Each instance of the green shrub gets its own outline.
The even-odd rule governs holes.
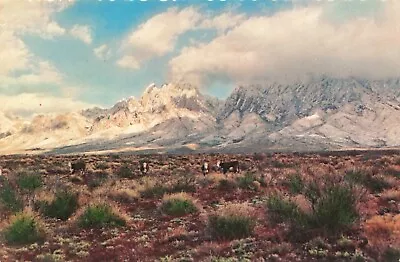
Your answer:
[[[315,181],[313,181],[304,186],[304,195],[309,199],[313,206],[315,206],[315,205],[321,196],[322,194],[321,189]]]
[[[4,230],[4,238],[8,244],[28,244],[44,240],[44,234],[39,228],[37,223],[33,217],[23,213],[19,213],[21,214],[16,215],[9,226]]]
[[[156,185],[143,189],[145,190],[140,191],[140,195],[144,198],[151,198],[160,197],[162,196],[170,190],[162,185],[156,184]]]
[[[102,204],[97,205],[89,206],[79,218],[78,223],[80,227],[85,228],[93,228],[110,227],[114,227],[123,226],[126,224],[125,220],[121,218],[113,212],[110,206]]]
[[[306,195],[312,205],[312,212],[307,214],[301,211],[298,206],[294,202],[287,200],[275,195],[270,197],[267,201],[268,217],[272,223],[278,223],[287,222],[291,225],[292,229],[323,229],[328,232],[333,233],[337,232],[350,225],[358,218],[358,213],[356,207],[356,198],[351,186],[339,184],[331,186],[322,191],[316,190],[315,185],[307,186],[309,194]]]
[[[279,223],[288,222],[295,223],[300,222],[300,220],[304,218],[304,214],[301,213],[298,206],[294,203],[292,201],[286,200],[281,197],[277,195],[273,195],[267,199],[267,208],[268,212],[267,214],[269,218],[272,223]]]
[[[64,221],[66,220],[77,210],[78,206],[78,195],[67,191],[59,191],[61,192],[57,192],[55,198],[51,203],[46,203],[48,202],[43,203],[41,207],[41,211],[45,216],[60,219]]]
[[[314,208],[314,212],[312,220],[314,226],[326,229],[327,231],[334,232],[338,231],[344,227],[348,226],[354,222],[358,217],[358,213],[356,209],[356,198],[354,192],[350,186],[342,185],[335,185],[326,189],[326,190],[322,196],[316,204]]]
[[[1,178],[0,185],[0,205],[4,207],[5,209],[10,211],[13,212],[17,212],[21,210],[22,210],[23,206],[22,202],[17,195],[15,191],[7,180]]]
[[[230,239],[243,238],[247,237],[251,235],[253,230],[253,222],[251,218],[238,216],[222,217],[215,215],[209,217],[209,224],[212,229],[212,234],[215,238],[220,239]]]
[[[255,175],[252,173],[249,172],[244,175],[244,176],[237,178],[237,183],[239,187],[240,188],[245,189],[249,189],[254,190],[255,188],[254,183],[256,180]]]
[[[209,215],[208,220],[208,226],[210,230],[212,236],[217,239],[237,239],[249,237],[253,232],[255,224],[254,218],[250,216],[253,212],[248,206],[241,204],[232,204],[225,207],[221,208],[215,213]]]
[[[161,206],[162,211],[169,215],[178,216],[182,216],[187,214],[194,213],[198,210],[193,201],[190,197],[184,194],[172,194],[174,195],[165,196],[163,200],[162,207]]]
[[[304,187],[304,183],[300,175],[300,174],[297,173],[290,176],[288,181],[289,191],[293,194],[299,194],[303,191]]]
[[[20,189],[32,192],[33,191],[42,186],[42,179],[40,175],[33,173],[24,171],[17,174],[17,183]]]
[[[387,183],[384,179],[374,176],[367,172],[363,172],[362,170],[351,170],[353,171],[348,171],[345,176],[345,179],[351,183],[360,184],[364,186],[370,190],[371,192],[376,193],[382,192],[383,190],[391,187],[389,183]]]
[[[109,169],[107,168],[109,167],[108,164],[106,162],[99,162],[95,164],[96,169],[103,170]]]
[[[122,178],[131,178],[133,174],[132,171],[128,165],[122,165],[119,169],[117,173],[117,177],[118,176]]]

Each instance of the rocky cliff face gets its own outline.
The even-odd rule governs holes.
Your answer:
[[[168,84],[158,87],[153,84],[147,87],[141,98],[131,97],[120,101],[108,109],[94,108],[68,114],[37,116],[28,124],[3,115],[3,120],[0,130],[4,136],[0,137],[0,146],[8,150],[34,148],[60,148],[68,145],[69,152],[79,151],[113,149],[128,147],[158,147],[169,148],[196,144],[200,150],[251,150],[271,148],[286,148],[296,150],[300,150],[310,147],[317,148],[369,147],[400,146],[400,80],[368,81],[354,78],[342,79],[319,77],[292,84],[269,82],[260,85],[238,86],[225,101],[204,95],[195,87],[188,84]]]
[[[278,127],[289,123],[296,119],[308,116],[312,114],[313,110],[320,109],[326,111],[335,110],[349,103],[359,103],[361,107],[363,103],[382,101],[396,101],[400,95],[400,84],[398,80],[384,81],[376,81],[372,82],[363,80],[353,79],[337,79],[325,77],[310,79],[304,82],[299,82],[288,85],[281,84],[273,82],[262,85],[239,86],[226,101],[225,105],[219,116],[220,121],[226,118],[235,110],[242,114],[256,112],[264,121],[276,123]]]
[[[298,141],[302,140],[305,145],[312,140],[342,146],[367,146],[372,147],[400,145],[400,121],[399,101],[400,95],[400,80],[370,81],[355,79],[338,79],[323,77],[288,85],[275,83],[237,88],[227,100],[224,107],[218,117],[218,121],[225,124],[232,121],[232,116],[236,117],[237,126],[248,131],[251,127],[250,123],[246,124],[248,116],[256,114],[264,121],[265,125],[260,125],[259,121],[254,121],[265,130],[258,133],[263,135],[265,140],[284,146],[288,140]]]
[[[167,84],[157,88],[153,83],[152,85],[148,86],[140,99],[132,97],[121,101],[108,110],[97,116],[94,121],[91,131],[93,133],[111,128],[128,129],[128,133],[137,132],[141,132],[160,124],[167,120],[183,118],[195,119],[204,118],[208,119],[214,117],[217,113],[218,105],[218,101],[207,97],[201,94],[197,88],[188,84],[182,85]]]

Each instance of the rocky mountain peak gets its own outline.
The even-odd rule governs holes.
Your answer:
[[[283,84],[275,82],[270,82],[260,85],[239,86],[228,98],[223,109],[220,113],[218,119],[226,119],[233,111],[237,111],[242,115],[248,113],[254,112],[258,114],[266,121],[282,126],[298,118],[302,118],[311,114],[317,109],[322,109],[326,110],[337,109],[342,106],[349,103],[365,104],[372,103],[379,100],[384,94],[376,92],[380,86],[391,85],[386,89],[397,90],[394,86],[395,81],[388,83],[384,81],[369,81],[352,78],[341,79],[323,76],[319,77],[311,77],[304,81],[288,84]],[[393,94],[391,98],[386,95],[385,99],[393,99]],[[384,93],[389,94],[389,92]]]

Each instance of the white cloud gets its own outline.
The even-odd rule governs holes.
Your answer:
[[[102,60],[106,60],[110,58],[111,54],[110,48],[105,44],[102,45],[98,47],[93,50],[95,55],[100,59]]]
[[[124,51],[124,56],[116,63],[120,66],[135,69],[139,68],[141,63],[155,57],[160,57],[174,50],[178,36],[186,32],[194,27],[198,23],[201,18],[201,14],[194,7],[189,7],[181,10],[177,8],[171,8],[164,12],[156,15],[138,27],[138,29],[130,33],[123,42],[122,48]]]
[[[26,68],[32,55],[30,53],[23,41],[15,35],[13,31],[7,30],[9,31],[3,30],[5,31],[0,31],[0,42],[2,45],[0,49],[0,76],[8,74],[14,70],[20,70]]]
[[[0,89],[12,88],[16,86],[25,85],[51,84],[55,84],[59,85],[62,84],[63,76],[50,62],[38,59],[33,60],[29,60],[30,56],[25,53],[24,51],[28,52],[24,46],[22,45],[20,49],[16,48],[9,48],[5,50],[9,51],[4,56],[0,50],[0,60],[5,62],[0,65]],[[8,74],[15,70],[24,70],[24,73],[16,75]],[[2,39],[0,35],[0,40]]]
[[[74,37],[80,40],[86,44],[88,44],[88,45],[92,43],[92,32],[89,26],[85,25],[74,25],[70,30],[70,34]]]
[[[61,11],[73,3],[72,1],[24,1],[4,0],[0,0],[0,29],[3,28],[12,31],[16,31],[26,33],[38,34],[44,37],[50,38],[57,35],[61,35],[65,33],[65,29],[61,28],[56,22],[52,20],[52,14]]]
[[[210,29],[217,29],[218,33],[222,33],[229,29],[233,28],[245,20],[245,15],[243,14],[236,14],[231,11],[229,11],[213,17],[203,20],[199,26],[199,28]]]
[[[352,17],[341,24],[326,18],[325,5],[312,5],[278,13],[269,16],[251,17],[245,20],[226,34],[219,35],[209,43],[183,49],[179,55],[171,60],[169,64],[172,81],[183,78],[189,81],[203,81],[213,77],[227,77],[239,82],[262,81],[266,78],[285,79],[289,76],[294,77],[301,77],[308,73],[332,75],[338,77],[352,76],[370,78],[398,77],[400,73],[400,50],[398,46],[400,42],[400,1],[389,1],[384,4],[383,14],[373,16],[366,16]]]
[[[41,94],[23,93],[18,95],[12,96],[0,95],[0,111],[5,113],[9,113],[17,115],[23,115],[27,116],[35,114],[52,113],[73,112],[78,111],[82,109],[89,108],[95,106],[72,98],[59,97]]]
[[[52,18],[55,13],[62,10],[72,3],[67,1],[60,2],[40,1],[22,1],[0,0],[0,43],[2,43],[0,50],[0,88],[10,87],[10,85],[27,84],[52,83],[60,83],[62,76],[49,62],[37,57],[31,52],[22,39],[22,35],[31,34],[37,35],[43,38],[52,38],[65,33],[65,29],[56,23]]]
[[[117,61],[117,65],[121,67],[135,70],[140,68],[140,63],[134,56],[130,55],[126,55]]]

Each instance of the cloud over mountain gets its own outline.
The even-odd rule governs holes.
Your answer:
[[[322,4],[305,6],[279,12],[272,15],[255,16],[242,20],[237,26],[207,43],[196,46],[188,46],[182,49],[179,55],[173,58],[169,63],[171,79],[178,79],[183,77],[189,81],[204,81],[216,78],[229,78],[236,82],[253,82],[262,81],[267,78],[280,79],[295,79],[311,73],[315,75],[329,75],[335,77],[345,77],[352,76],[373,79],[377,79],[398,76],[400,72],[400,52],[397,46],[400,41],[400,1],[387,1],[375,16],[360,16],[347,18],[344,22],[333,21],[331,6]]]
[[[162,56],[174,50],[177,38],[182,34],[194,27],[201,17],[196,8],[189,7],[180,10],[177,8],[171,8],[164,12],[156,15],[142,24],[135,30],[130,33],[123,42],[123,49],[125,50],[125,54],[118,62],[119,66],[135,69],[139,68],[141,63],[155,57]]]

